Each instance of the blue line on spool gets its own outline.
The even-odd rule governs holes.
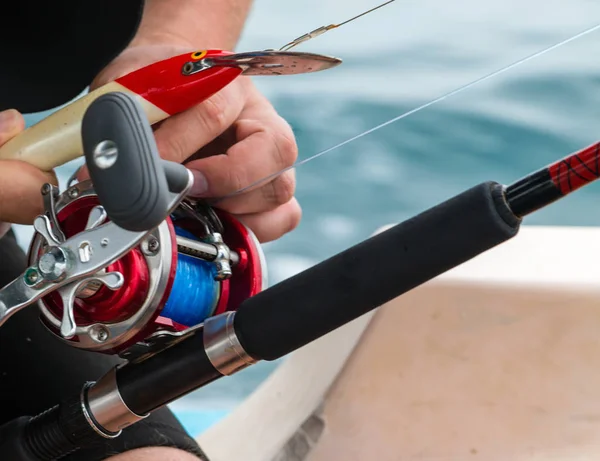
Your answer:
[[[218,301],[219,293],[219,284],[214,280],[215,268],[213,263],[189,256],[178,252],[177,269],[171,292],[163,310],[161,316],[166,317],[182,325],[191,326],[201,323],[212,314]],[[194,240],[198,240],[194,235],[180,228],[175,227],[176,234]]]

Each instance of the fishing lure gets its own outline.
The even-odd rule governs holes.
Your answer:
[[[334,67],[342,63],[338,58],[308,53],[265,51],[237,54],[220,50],[205,50],[184,54],[161,61],[135,71],[106,84],[75,101],[29,128],[0,148],[0,159],[16,159],[25,161],[41,169],[48,171],[81,156],[83,152],[80,130],[82,117],[89,106],[99,96],[112,92],[122,92],[132,95],[141,105],[150,123],[154,124],[196,105],[209,98],[240,76],[292,75],[320,71]]]
[[[342,26],[395,1],[391,0],[341,23],[321,27],[290,42],[278,51],[272,50],[238,53],[221,50],[202,50],[175,56],[139,69],[100,87],[32,126],[0,148],[0,159],[16,159],[25,161],[41,169],[48,171],[83,155],[80,131],[82,117],[89,106],[97,97],[110,92],[122,92],[132,95],[141,105],[147,118],[152,125],[203,102],[241,76],[270,76],[293,75],[323,71],[342,64],[339,58],[304,52],[291,52],[290,49],[329,30]]]

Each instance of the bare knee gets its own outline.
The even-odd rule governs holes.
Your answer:
[[[129,452],[117,455],[108,459],[107,461],[199,461],[199,458],[185,451],[173,448],[165,447],[147,447],[133,450]]]

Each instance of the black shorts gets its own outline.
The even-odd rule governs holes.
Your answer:
[[[18,416],[33,416],[55,405],[62,399],[78,392],[86,381],[94,381],[120,362],[117,358],[101,354],[82,351],[64,344],[51,335],[40,322],[37,307],[30,306],[12,317],[0,328],[0,425]],[[145,419],[124,430],[121,436],[95,447],[81,450],[63,459],[67,461],[97,461],[104,460],[111,456],[138,448],[154,446],[175,447],[197,455],[202,461],[207,459],[193,438],[188,434],[168,408],[161,408]],[[23,272],[26,267],[26,258],[16,241],[13,233],[9,232],[0,242],[0,287],[11,281]]]

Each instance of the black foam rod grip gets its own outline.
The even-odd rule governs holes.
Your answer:
[[[150,125],[142,108],[133,97],[124,93],[114,92],[101,95],[89,106],[82,120],[82,140],[86,161],[95,190],[110,219],[119,226],[130,231],[145,231],[155,228],[167,217],[169,210],[169,192],[167,180]]]
[[[236,334],[247,353],[259,360],[275,360],[301,347],[483,252],[511,238],[519,232],[520,220],[510,210],[504,199],[502,185],[488,181],[475,187],[347,250],[244,301],[236,313],[234,323]]]

